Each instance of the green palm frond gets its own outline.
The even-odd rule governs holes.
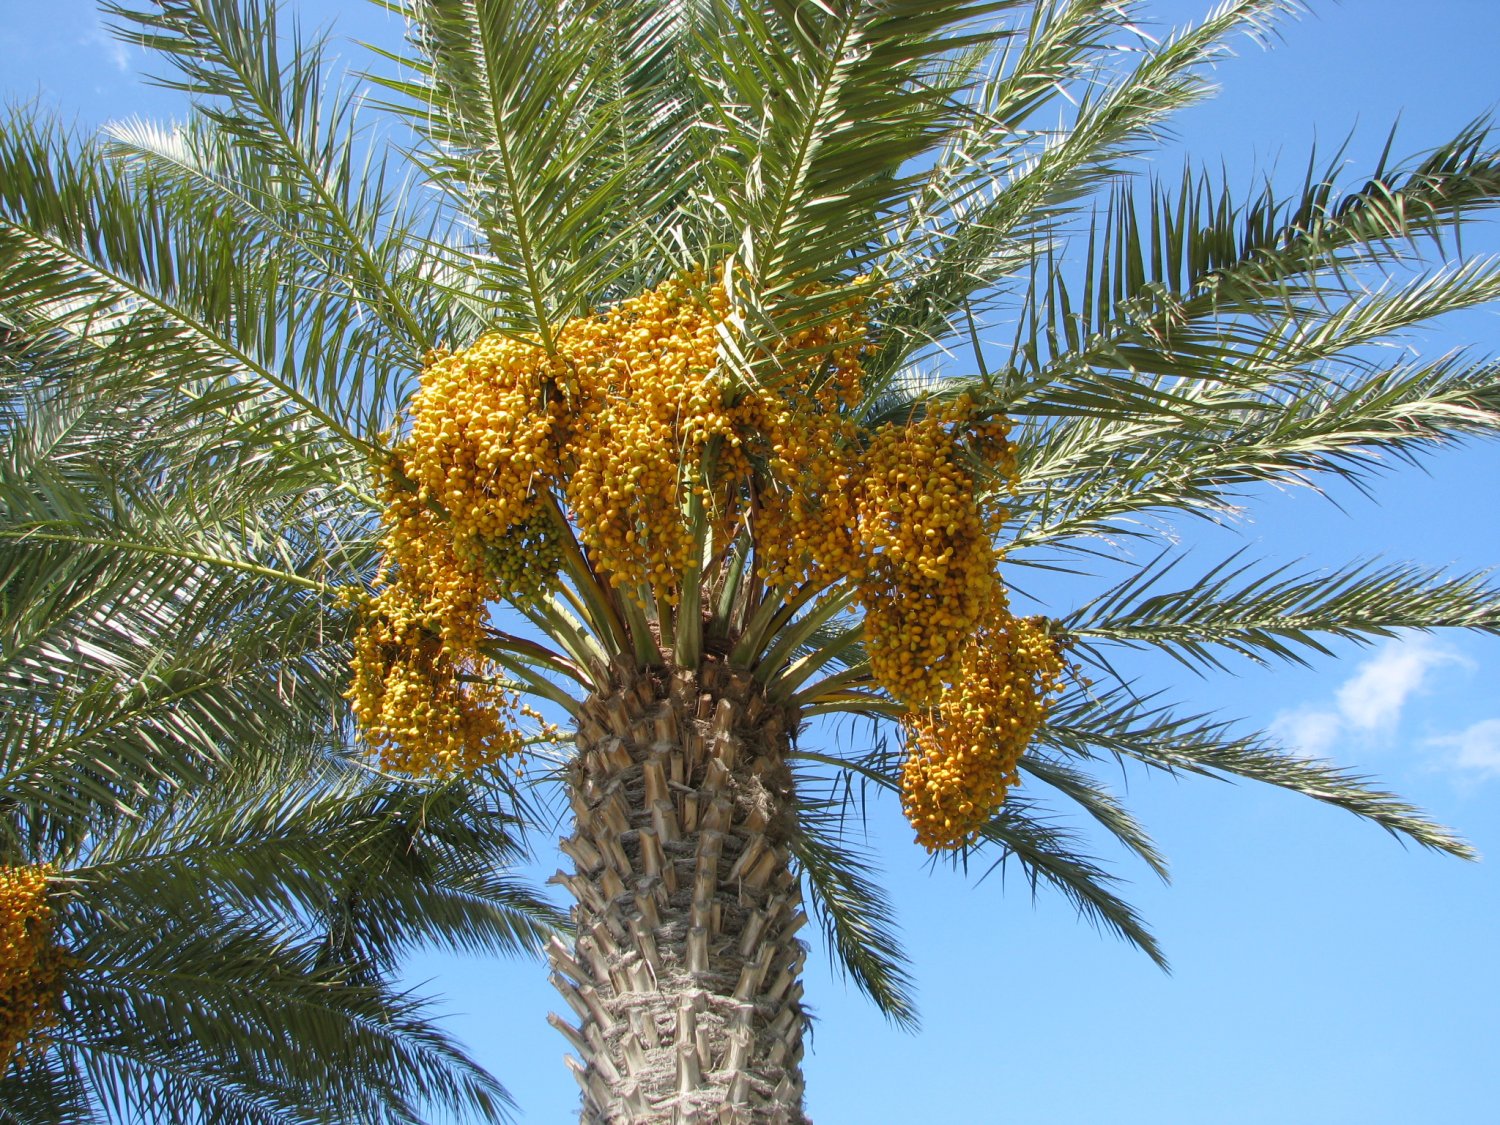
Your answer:
[[[47,631],[11,653],[9,666],[0,675],[0,695],[17,716],[0,737],[0,775],[15,801],[3,823],[11,841],[42,824],[83,826],[98,816],[124,815],[155,791],[199,784],[235,743],[266,744],[291,736],[304,740],[328,730],[328,703],[340,690],[344,649],[335,636],[320,642],[321,609],[291,599],[235,599],[235,611],[280,616],[287,632],[281,635],[246,624],[211,635],[188,631],[210,619],[172,601],[149,601],[134,589],[129,600],[99,600],[51,623]],[[158,630],[181,628],[192,647],[166,652],[155,647]]]
[[[10,1068],[0,1076],[0,1121],[8,1125],[101,1125],[101,1119],[88,1096],[87,1086],[71,1058],[63,1057],[60,1052],[49,1052],[32,1057],[23,1065]]]
[[[424,1103],[484,1120],[497,1120],[508,1103],[503,1091],[422,1015],[420,1004],[383,986],[345,980],[343,972],[318,972],[316,943],[296,942],[269,926],[225,919],[215,909],[173,899],[170,910],[110,919],[140,928],[73,947],[82,965],[69,974],[63,1019],[53,1035],[65,1054],[76,1054],[96,1097],[114,1118],[186,1125],[231,1120],[258,1122],[421,1122]]]
[[[422,1014],[422,1001],[393,990],[387,976],[399,954],[435,938],[464,949],[503,953],[537,949],[559,921],[554,910],[501,872],[519,853],[514,820],[467,785],[425,786],[394,782],[321,759],[298,764],[287,754],[243,755],[200,788],[152,804],[138,799],[134,814],[49,857],[64,870],[56,881],[57,939],[70,956],[61,1021],[51,1034],[62,1077],[32,1067],[0,1094],[22,1107],[45,1078],[50,1089],[75,1071],[87,1091],[72,1100],[103,1107],[113,1119],[170,1122],[421,1122],[426,1104],[492,1121],[508,1103],[502,1089]]]
[[[170,0],[144,8],[105,3],[123,37],[168,59],[177,73],[157,79],[189,95],[213,130],[194,128],[165,137],[145,127],[116,129],[115,137],[160,172],[231,206],[238,218],[255,220],[258,231],[302,252],[327,283],[385,328],[384,340],[397,362],[411,368],[437,339],[420,283],[420,258],[410,254],[420,215],[409,215],[404,189],[391,187],[386,165],[361,137],[360,98],[354,90],[330,85],[325,38],[304,39],[295,31],[284,38],[277,3],[236,3],[223,0]],[[368,393],[357,379],[339,388],[357,399]]]
[[[500,1088],[423,1015],[418,999],[393,991],[387,976],[402,953],[435,939],[466,950],[505,953],[536,950],[560,920],[549,906],[502,872],[519,853],[514,820],[468,785],[424,786],[394,782],[323,759],[241,754],[206,785],[150,805],[138,800],[134,815],[52,857],[61,866],[58,940],[71,956],[63,1017],[53,1039],[86,1075],[91,1096],[119,1119],[171,1122],[258,1121],[422,1122],[425,1102],[492,1120],[508,1101]]]
[[[995,302],[1026,271],[1076,211],[1122,172],[1127,158],[1172,114],[1210,93],[1204,69],[1228,50],[1227,40],[1236,33],[1265,34],[1277,16],[1301,10],[1296,0],[1232,0],[1221,5],[1201,23],[1154,44],[1144,44],[1130,22],[1138,6],[1105,3],[1037,4],[1033,20],[1037,34],[972,94],[975,110],[968,132],[958,134],[949,157],[935,169],[941,199],[950,192],[958,204],[949,215],[945,203],[929,203],[918,213],[927,216],[920,236],[908,231],[901,248],[905,284],[885,320],[898,327],[884,347],[876,372],[888,376],[921,351],[962,329],[964,317]],[[1099,70],[1106,45],[1139,60],[1123,74]],[[1045,120],[1041,112],[1057,103],[1069,106],[1062,127]]]
[[[1101,931],[1111,933],[1144,953],[1163,970],[1169,968],[1165,953],[1137,910],[1116,893],[1121,880],[1088,854],[1085,838],[1078,831],[1061,823],[1054,811],[1028,798],[1012,795],[1000,812],[981,829],[981,844],[997,847],[1001,852],[984,873],[1004,872],[1011,862],[1018,864],[1034,895],[1043,885],[1063,896],[1084,919]],[[966,855],[954,862],[971,863],[974,858]]]
[[[849,837],[841,800],[818,801],[804,796],[799,801],[797,829],[790,848],[807,881],[814,912],[821,923],[835,968],[849,976],[889,1020],[913,1032],[919,1025],[908,964],[891,920],[893,911],[869,856]],[[798,785],[803,791],[812,787],[812,778],[804,777]]]
[[[71,881],[149,900],[160,881],[211,880],[215,893],[240,908],[270,917],[322,917],[351,955],[385,972],[418,943],[433,942],[472,952],[531,953],[562,922],[554,909],[505,872],[524,857],[519,822],[500,805],[497,795],[462,781],[422,784],[391,780],[325,756],[267,752],[260,761],[248,750],[201,791],[167,798],[112,836],[92,838],[66,859]]]
[[[1364,346],[1446,311],[1493,299],[1496,264],[1480,259],[1404,281],[1371,282],[1370,270],[1421,261],[1500,198],[1500,178],[1486,127],[1473,124],[1408,170],[1380,168],[1358,192],[1338,193],[1332,168],[1317,175],[1315,157],[1299,196],[1281,202],[1268,186],[1246,205],[1201,179],[1186,175],[1175,193],[1149,183],[1142,200],[1129,184],[1119,184],[1107,216],[1089,231],[1083,260],[1064,269],[1049,255],[1041,259],[1012,352],[1012,367],[992,395],[998,409],[1043,421],[1048,439],[1026,442],[1037,449],[1069,448],[1071,424],[1092,430],[1095,443],[1110,441],[1109,426],[1155,422],[1211,426],[1218,410],[1234,421],[1261,401],[1293,402],[1323,385],[1330,361],[1367,370]]]
[[[52,400],[27,413],[28,424],[9,432],[0,465],[0,572],[7,578],[0,602],[0,696],[16,718],[0,730],[0,775],[17,802],[4,824],[13,844],[24,823],[85,826],[96,817],[124,814],[159,790],[199,784],[232,745],[314,744],[327,736],[341,705],[349,626],[320,594],[329,564],[297,543],[295,524],[274,532],[273,520],[291,514],[247,473],[238,496],[223,483],[201,491],[182,478],[166,489],[149,489],[149,463],[87,470],[82,446],[97,459],[131,444],[91,424],[87,412],[60,410]],[[164,453],[172,435],[163,430],[151,450]]]
[[[1399,838],[1406,838],[1428,848],[1471,859],[1478,856],[1472,847],[1401,798],[1377,787],[1353,771],[1282,748],[1265,735],[1237,731],[1235,723],[1213,715],[1182,714],[1151,696],[1142,696],[1124,685],[1105,690],[1071,693],[1055,707],[1037,736],[1043,745],[1086,760],[1104,754],[1172,772],[1180,771],[1204,776],[1242,778],[1270,784],[1346,810],[1380,826]]]
[[[944,61],[955,53],[994,42],[1002,33],[991,17],[1020,6],[1017,0],[874,4],[849,0],[834,4],[779,8],[720,4],[716,13],[723,31],[713,45],[714,66],[705,82],[726,179],[710,183],[757,289],[771,294],[802,279],[820,280],[861,268],[879,249],[873,240],[895,217],[896,206],[918,181],[906,168],[946,137],[958,112],[955,96],[967,75]]]
[[[1019,768],[1022,773],[1051,788],[1087,814],[1125,848],[1144,863],[1163,881],[1169,880],[1169,868],[1166,860],[1144,828],[1117,797],[1097,779],[1060,757],[1049,757],[1033,751],[1022,758]]]
[[[1500,422],[1500,379],[1494,365],[1449,356],[1432,363],[1409,363],[1309,378],[1281,394],[1227,393],[1222,411],[1211,400],[1197,418],[1105,415],[1088,421],[1080,417],[1049,428],[1047,443],[1022,447],[1025,481],[1015,504],[1017,548],[1080,544],[1093,535],[1139,533],[1141,516],[1168,511],[1217,516],[1232,508],[1258,482],[1282,481],[1320,488],[1328,477],[1370,489],[1373,476],[1465,436],[1493,433]]]
[[[611,295],[625,267],[626,249],[650,239],[649,224],[675,194],[681,124],[669,110],[659,121],[635,77],[625,72],[635,63],[671,66],[676,27],[638,5],[611,12],[609,5],[513,2],[509,0],[415,0],[401,7],[410,18],[412,52],[400,59],[407,76],[378,79],[426,144],[413,158],[475,226],[480,243],[468,265],[482,281],[487,320],[511,331],[529,333],[551,348],[554,325],[584,313]]]
[[[599,79],[587,117],[606,122],[597,147],[588,159],[596,177],[612,186],[616,198],[600,241],[616,258],[611,289],[622,294],[640,293],[662,280],[662,252],[671,260],[706,242],[703,215],[688,216],[696,166],[706,147],[694,77],[702,51],[699,31],[705,17],[690,3],[659,4],[648,0],[622,0],[601,6],[594,17],[607,26],[599,49]],[[620,193],[628,193],[628,205],[621,206]]]
[[[1193,666],[1223,668],[1218,649],[1262,661],[1273,659],[1304,663],[1308,652],[1331,656],[1328,643],[1335,638],[1361,640],[1392,636],[1399,630],[1456,627],[1488,632],[1500,631],[1500,593],[1486,572],[1456,575],[1412,564],[1359,563],[1330,571],[1295,572],[1290,564],[1269,569],[1240,559],[1241,552],[1218,564],[1179,589],[1161,592],[1156,585],[1182,562],[1182,557],[1164,553],[1061,622],[1067,635],[1079,638],[1084,654],[1099,640],[1158,648]]]
[[[1176,359],[1176,368],[1125,365],[1132,372],[1210,377],[1216,365],[1194,366],[1197,320],[1221,333],[1224,346],[1258,342],[1253,332],[1236,333],[1234,317],[1249,317],[1275,324],[1295,309],[1299,322],[1316,328],[1339,314],[1313,306],[1338,295],[1364,296],[1358,267],[1396,264],[1443,246],[1444,238],[1500,197],[1500,167],[1490,149],[1487,126],[1481,122],[1465,127],[1454,138],[1407,169],[1388,168],[1384,158],[1360,189],[1347,193],[1337,190],[1340,153],[1320,169],[1316,152],[1309,158],[1308,173],[1299,194],[1284,200],[1269,183],[1245,203],[1236,202],[1227,188],[1185,171],[1177,188],[1153,181],[1116,183],[1110,207],[1088,232],[1088,253],[1076,267],[1054,270],[1032,292],[1032,328],[1015,349],[1026,376],[1059,359],[1079,366],[1133,359],[1137,351]],[[1263,365],[1268,357],[1248,350],[1250,362]]]
[[[367,443],[349,429],[346,405],[331,382],[335,371],[327,349],[350,348],[354,356],[379,351],[361,341],[370,331],[341,298],[302,301],[302,287],[271,244],[243,241],[236,217],[209,198],[188,195],[132,174],[97,143],[76,141],[51,125],[16,118],[0,138],[0,261],[14,268],[5,317],[17,330],[36,338],[89,339],[99,363],[149,368],[161,379],[204,392],[222,392],[297,417],[297,429],[321,431],[357,451]],[[206,411],[219,408],[212,396],[204,404]]]
[[[975,845],[951,854],[946,859],[966,871],[989,856],[989,864],[981,877],[1018,863],[1034,895],[1043,885],[1061,894],[1088,922],[1127,941],[1165,969],[1167,964],[1163,951],[1137,911],[1114,890],[1120,879],[1087,854],[1084,835],[1062,821],[1056,812],[1023,793],[1011,793],[1002,809],[982,827]],[[883,744],[868,752],[844,757],[799,750],[796,756],[835,770],[848,801],[862,801],[867,787],[893,794],[900,792],[900,750]],[[1066,792],[1071,779],[1073,792],[1086,794],[1084,807],[1160,874],[1161,861],[1149,841],[1129,817],[1094,782],[1068,778],[1062,769],[1049,771],[1043,760],[1039,775]]]
[[[267,454],[288,447],[286,417],[236,393],[204,397],[126,354],[115,364],[85,337],[33,329],[0,347],[0,700],[11,717],[0,729],[1,849],[9,862],[46,862],[56,866],[57,938],[70,957],[62,1014],[42,1063],[6,1076],[0,1107],[23,1121],[124,1120],[183,1125],[235,1122],[423,1122],[434,1112],[496,1121],[509,1105],[503,1090],[424,1014],[423,1001],[390,983],[402,956],[428,943],[493,954],[533,953],[560,922],[555,910],[507,870],[521,857],[520,824],[502,805],[507,787],[397,782],[346,760],[348,619],[327,596],[333,583],[363,584],[373,563],[365,502],[330,483],[340,466],[312,441],[282,461]]]

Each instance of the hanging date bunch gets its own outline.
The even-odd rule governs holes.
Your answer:
[[[57,1018],[65,956],[53,939],[54,914],[48,900],[49,868],[39,865],[0,866],[0,1075],[25,1057],[28,1050]]]
[[[903,808],[922,845],[932,852],[971,844],[1003,803],[1008,788],[1019,783],[1018,762],[1060,688],[1065,665],[1042,620],[1013,617],[998,570],[1005,485],[1014,481],[1015,459],[1004,419],[976,417],[972,401],[962,396],[903,423],[884,423],[857,442],[846,442],[842,458],[824,457],[823,475],[833,482],[813,501],[789,488],[783,493],[787,522],[812,534],[778,536],[773,544],[803,566],[782,565],[803,580],[846,576],[864,616],[863,631],[871,676],[907,709],[902,719],[908,749],[901,776]]]
[[[848,428],[839,413],[858,391],[866,327],[857,297],[790,334],[780,344],[781,391],[747,387],[727,379],[717,353],[728,302],[722,277],[687,272],[598,316],[575,319],[557,328],[548,342],[489,333],[464,351],[432,353],[411,404],[409,431],[386,465],[384,561],[372,594],[361,597],[350,699],[366,741],[387,768],[414,773],[470,772],[525,748],[519,720],[538,718],[503,687],[499,670],[484,652],[486,604],[499,600],[532,605],[554,588],[564,542],[576,535],[594,570],[635,604],[674,606],[698,541],[684,514],[694,502],[707,511],[713,540],[726,542],[746,517],[756,465],[775,460],[783,476],[803,474],[823,441]]]
[[[921,844],[930,851],[959,848],[973,842],[1004,802],[1007,789],[1019,783],[1019,760],[1046,715],[1050,698],[1061,689],[1065,665],[1056,640],[1047,634],[1044,619],[1014,617],[998,606],[991,625],[971,637],[957,653],[951,682],[931,706],[909,713],[903,721],[908,749],[901,776],[902,807]]]

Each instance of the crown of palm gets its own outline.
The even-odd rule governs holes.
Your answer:
[[[340,590],[379,588],[382,512],[396,495],[450,552],[461,512],[432,493],[452,457],[425,479],[403,414],[422,372],[444,371],[440,348],[525,352],[533,416],[571,410],[555,471],[518,491],[532,506],[473,542],[496,547],[520,535],[531,579],[470,589],[468,648],[450,671],[573,713],[617,663],[694,665],[708,649],[747,669],[802,714],[944,720],[882,664],[860,568],[875,569],[871,536],[825,558],[775,520],[774,497],[833,496],[806,481],[848,451],[852,495],[920,448],[964,471],[972,504],[1004,506],[980,541],[1011,567],[1088,566],[1111,536],[1153,540],[1151,517],[1223,511],[1257,482],[1370,478],[1389,451],[1410,457],[1450,435],[1493,432],[1499,417],[1494,365],[1461,357],[1380,365],[1366,346],[1408,326],[1500,295],[1500,269],[1482,260],[1377,279],[1393,266],[1440,258],[1445,235],[1500,198],[1500,161],[1478,126],[1410,164],[1377,167],[1355,192],[1315,165],[1300,193],[1238,197],[1206,176],[1126,177],[1131,157],[1170,114],[1206,92],[1202,72],[1235,32],[1259,32],[1294,3],[1238,0],[1161,44],[1140,45],[1121,3],[554,4],[412,0],[410,39],[374,103],[332,79],[323,42],[284,35],[271,8],[225,0],[169,0],[141,11],[113,8],[129,36],[162,52],[200,111],[172,130],[134,123],[89,140],[22,116],[0,141],[0,324],[18,340],[8,399],[5,535],[18,583],[50,566],[17,636],[69,618],[64,592],[154,588],[180,612],[221,616],[204,634],[267,621],[225,641],[225,660],[297,677],[298,688],[205,668],[151,668],[152,684],[201,675],[229,687],[167,708],[174,745],[256,743],[270,714],[299,731],[342,709],[343,663],[359,621]],[[1046,638],[1089,672],[1022,693],[1045,703],[962,843],[1017,862],[1159,960],[1156,944],[1102,869],[1053,818],[1054,801],[1076,806],[1159,871],[1162,858],[1090,766],[1099,757],[1262,780],[1341,806],[1429,846],[1466,855],[1465,845],[1392,795],[1209,717],[1179,713],[1113,676],[1111,649],[1151,645],[1203,666],[1231,655],[1296,660],[1330,641],[1440,625],[1495,630],[1500,600],[1484,576],[1365,562],[1309,574],[1236,556],[1193,576],[1167,539],[1159,555],[1077,607],[1047,607]],[[678,459],[653,508],[607,516],[568,482],[632,422],[604,414],[626,391],[618,373],[578,377],[578,328],[685,277],[698,286],[703,374],[719,397],[646,433],[664,444],[712,412],[741,412]],[[913,1017],[877,878],[842,834],[839,804],[801,797],[794,850],[837,952],[860,984],[896,1019]],[[120,802],[117,781],[99,782],[97,744],[36,769],[20,748],[40,744],[18,719],[11,749],[48,843],[12,847],[64,854],[68,826]],[[798,770],[898,791],[904,755],[890,749],[850,755],[804,740],[791,755]],[[109,742],[111,776],[175,785],[204,764],[148,735]],[[778,477],[772,430],[748,403],[786,410],[805,444]],[[665,570],[616,540],[649,527],[675,544]],[[156,602],[126,601],[135,635],[159,636],[169,618]],[[1004,465],[984,464],[981,428],[1005,420]],[[980,324],[1015,322],[1010,347],[982,347]],[[84,466],[86,447],[125,450],[104,475]],[[512,600],[513,629],[478,611],[495,596]],[[87,381],[88,415],[56,387]],[[746,455],[726,477],[724,444],[744,439]],[[641,468],[645,458],[617,458],[597,478]],[[952,657],[978,611],[944,635]],[[524,803],[502,769],[481,776]],[[57,656],[57,683],[78,672],[75,656]],[[399,144],[366,130],[380,114]],[[36,693],[34,670],[6,690]]]

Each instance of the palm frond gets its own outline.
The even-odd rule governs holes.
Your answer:
[[[1319,174],[1315,155],[1300,194],[1281,202],[1268,185],[1246,205],[1236,204],[1226,190],[1186,175],[1175,193],[1148,184],[1149,209],[1129,184],[1118,184],[1110,210],[1089,232],[1082,261],[1065,267],[1049,252],[1040,261],[1001,388],[977,387],[1001,409],[1037,419],[1088,415],[1087,425],[1125,418],[1195,420],[1207,406],[1233,410],[1244,397],[1308,390],[1321,364],[1337,359],[1360,365],[1364,346],[1452,309],[1494,299],[1495,263],[1479,259],[1409,280],[1395,281],[1390,269],[1420,258],[1500,200],[1500,167],[1483,123],[1472,125],[1407,171],[1379,166],[1363,189],[1340,195],[1332,167]],[[1387,270],[1384,284],[1371,280],[1371,270]]]
[[[1145,513],[1171,511],[1218,516],[1260,482],[1287,482],[1320,489],[1326,476],[1368,489],[1374,476],[1464,436],[1492,434],[1500,425],[1500,373],[1493,364],[1446,357],[1430,363],[1412,363],[1312,376],[1291,389],[1259,395],[1240,389],[1202,396],[1184,418],[1102,413],[1095,419],[1076,418],[1048,428],[1046,443],[1026,443],[1020,450],[1024,483],[1015,503],[1016,548],[1061,544],[1091,536],[1124,532]]]
[[[1084,839],[1076,830],[1062,825],[1050,810],[1026,797],[1011,793],[1004,807],[982,828],[980,849],[986,845],[998,847],[1002,854],[991,863],[985,874],[1004,871],[1010,861],[1018,864],[1034,895],[1043,884],[1062,894],[1085,920],[1101,931],[1112,933],[1144,953],[1163,970],[1169,968],[1165,954],[1137,911],[1114,891],[1120,879],[1087,854]],[[978,853],[956,856],[954,862],[968,865]]]
[[[834,4],[785,6],[719,5],[719,19],[726,32],[712,44],[714,67],[704,83],[720,145],[721,178],[710,187],[725,213],[755,289],[771,295],[802,280],[823,280],[861,268],[878,249],[871,238],[892,222],[896,205],[919,181],[906,169],[948,134],[957,111],[955,97],[964,76],[946,61],[967,48],[992,44],[1005,32],[991,22],[997,14],[1020,7],[1018,0],[872,3],[850,0]]]
[[[675,31],[672,21],[652,18],[637,6],[634,21],[593,4],[525,3],[518,0],[413,0],[403,7],[410,19],[412,53],[401,59],[407,77],[378,79],[426,144],[413,158],[476,225],[484,247],[470,261],[490,313],[504,329],[533,335],[550,349],[555,323],[590,311],[612,294],[616,280],[626,269],[624,248],[649,238],[650,225],[677,191],[676,135],[683,127],[674,112],[622,144],[621,129],[632,131],[653,118],[655,107],[640,104],[643,88],[621,76],[622,62],[655,61]],[[631,33],[619,40],[622,21],[631,24]]]
[[[168,0],[141,9],[121,2],[104,4],[122,38],[165,56],[177,73],[157,80],[190,96],[213,131],[191,127],[168,136],[144,126],[115,128],[115,140],[158,172],[230,205],[240,219],[256,219],[259,229],[307,253],[328,285],[342,288],[345,298],[386,327],[385,338],[401,364],[411,367],[437,341],[411,260],[415,217],[405,215],[403,192],[390,190],[386,166],[361,139],[361,99],[351,86],[332,86],[323,38],[284,37],[277,4],[228,0]],[[357,381],[341,388],[354,399],[368,393]]]
[[[133,506],[109,474],[90,477],[75,466],[66,482],[25,456],[0,460],[0,572],[7,577],[0,603],[0,696],[17,718],[0,729],[0,777],[16,802],[3,824],[13,847],[31,824],[88,825],[97,816],[123,814],[161,790],[199,784],[234,746],[303,745],[326,738],[341,714],[349,622],[330,616],[328,599],[310,594],[307,566],[327,573],[321,560],[292,559],[289,572],[237,561],[222,539],[212,547],[218,566],[192,550],[209,529],[189,516],[205,498],[186,490],[187,513],[167,494]]]
[[[1084,918],[1103,931],[1111,932],[1148,955],[1157,964],[1166,969],[1165,955],[1135,909],[1113,890],[1119,879],[1083,850],[1083,838],[1077,830],[1061,824],[1055,814],[1027,796],[1011,793],[999,813],[982,827],[976,845],[947,855],[947,860],[966,871],[992,847],[1001,852],[981,876],[1003,869],[1011,861],[1018,863],[1034,894],[1043,884],[1062,894]],[[841,777],[844,802],[861,801],[867,786],[894,794],[900,791],[900,752],[885,744],[862,754],[844,757],[799,750],[796,756],[834,769]],[[1119,816],[1111,817],[1097,798],[1098,785],[1091,785],[1089,795],[1095,814],[1101,813],[1128,835],[1135,835],[1141,847],[1132,849],[1155,856],[1148,843]]]
[[[1086,813],[1124,847],[1142,861],[1164,882],[1169,880],[1168,863],[1141,824],[1116,796],[1097,779],[1064,760],[1043,755],[1033,751],[1023,756],[1019,764],[1020,772],[1052,788]]]
[[[328,293],[310,300],[295,269],[287,272],[274,244],[243,240],[235,214],[220,209],[216,200],[133,175],[97,143],[79,142],[54,126],[17,116],[0,138],[0,261],[6,265],[7,283],[0,290],[0,320],[29,336],[93,341],[96,362],[118,370],[146,370],[177,385],[236,396],[297,417],[299,425],[343,443],[346,457],[368,447],[368,439],[352,430],[351,405],[337,385],[333,355],[349,349],[349,363],[380,354],[378,338],[342,298]],[[210,396],[205,408],[215,410],[220,403]]]
[[[0,1121],[7,1125],[103,1125],[88,1094],[87,1088],[69,1051],[50,1050],[37,1053],[23,1064],[9,1067],[0,1077]]]
[[[806,879],[814,911],[823,928],[834,966],[850,977],[888,1019],[908,1030],[917,1030],[918,1019],[907,962],[891,922],[892,908],[867,855],[849,838],[839,802],[821,802],[804,797],[799,801],[797,827],[789,846]],[[798,788],[809,788],[809,777]]]
[[[508,1102],[500,1087],[423,1015],[420,999],[393,991],[388,979],[400,954],[433,940],[476,952],[534,952],[560,921],[552,908],[503,872],[519,852],[515,821],[472,785],[394,782],[327,758],[247,749],[203,787],[136,808],[136,818],[102,829],[60,856],[58,940],[72,957],[63,1020],[53,1037],[80,1061],[94,1098],[119,1119],[190,1123],[224,1121],[420,1122],[423,1103],[492,1121]]]
[[[1316,304],[1338,294],[1362,294],[1360,267],[1396,265],[1432,247],[1442,251],[1445,237],[1500,200],[1500,166],[1484,121],[1466,126],[1451,140],[1407,169],[1388,167],[1383,157],[1363,186],[1353,192],[1338,191],[1341,151],[1324,164],[1314,151],[1300,192],[1285,200],[1269,182],[1245,203],[1236,202],[1227,188],[1185,171],[1176,189],[1148,179],[1139,191],[1130,181],[1116,184],[1110,207],[1088,232],[1088,253],[1076,269],[1055,270],[1034,289],[1033,316],[1042,319],[1015,351],[1024,372],[1042,369],[1055,358],[1091,364],[1096,354],[1109,362],[1115,349],[1128,358],[1153,345],[1178,364],[1177,374],[1204,377],[1195,367],[1193,320],[1202,317],[1221,326],[1227,341],[1237,342],[1231,318],[1250,317],[1274,323],[1294,309],[1301,323],[1324,324]]]
[[[462,951],[510,954],[533,952],[562,923],[556,911],[506,872],[524,855],[520,823],[501,806],[499,797],[469,782],[418,783],[388,779],[322,754],[302,754],[269,748],[257,756],[248,749],[201,790],[171,796],[147,808],[138,821],[110,835],[94,837],[68,859],[69,880],[107,894],[148,899],[165,879],[188,885],[207,880],[226,904],[267,917],[323,917],[343,954],[385,972],[420,943],[447,944]]]
[[[1404,800],[1371,784],[1367,778],[1328,762],[1310,759],[1282,748],[1263,735],[1237,732],[1235,723],[1209,715],[1179,713],[1149,696],[1143,698],[1125,686],[1099,693],[1073,692],[1056,706],[1037,735],[1042,744],[1085,759],[1103,753],[1173,772],[1180,771],[1212,777],[1235,777],[1264,782],[1346,810],[1381,827],[1397,837],[1410,839],[1428,848],[1472,859],[1477,855],[1469,845]]]
[[[392,781],[345,761],[347,622],[329,614],[328,580],[359,581],[372,561],[362,502],[330,486],[313,447],[283,464],[266,453],[285,446],[286,429],[234,394],[207,408],[135,361],[101,365],[83,338],[7,335],[0,363],[0,699],[16,719],[0,728],[3,852],[12,861],[56,864],[60,941],[71,957],[63,1014],[47,1056],[60,1060],[54,1071],[30,1070],[1,1095],[17,1106],[44,1096],[76,1116],[195,1125],[223,1122],[421,1122],[431,1110],[495,1120],[507,1103],[503,1090],[388,980],[401,955],[430,940],[484,952],[533,952],[558,923],[557,912],[506,871],[520,853],[517,821],[498,804],[505,789]]]
[[[1455,575],[1412,564],[1359,563],[1329,572],[1295,572],[1290,564],[1268,569],[1241,560],[1242,550],[1178,590],[1158,591],[1157,584],[1181,562],[1182,557],[1163,554],[1064,620],[1064,631],[1080,639],[1085,654],[1098,641],[1151,646],[1172,654],[1191,666],[1223,668],[1218,649],[1259,660],[1278,659],[1305,663],[1305,652],[1332,655],[1327,642],[1335,638],[1361,640],[1394,635],[1398,630],[1455,627],[1500,632],[1500,591],[1490,582],[1488,572]]]
[[[970,183],[953,193],[961,205],[949,216],[930,203],[937,216],[900,271],[904,284],[883,321],[894,326],[875,369],[887,378],[918,352],[939,342],[957,327],[955,320],[994,301],[1007,287],[1004,282],[1027,269],[1080,204],[1121,173],[1126,159],[1172,114],[1211,92],[1204,70],[1228,50],[1228,38],[1239,32],[1264,37],[1278,16],[1300,10],[1298,0],[1228,0],[1197,25],[1145,46],[1129,21],[1130,5],[1090,4],[1038,7],[1040,37],[975,93],[976,117],[952,160],[975,166]],[[1126,74],[1092,73],[1101,38],[1118,30],[1132,38],[1120,46],[1140,59]],[[1078,104],[1062,128],[1030,122],[1051,99],[1070,97]]]
[[[351,982],[341,973],[318,973],[315,944],[297,943],[271,927],[226,918],[175,899],[171,911],[111,919],[131,927],[127,934],[90,927],[100,936],[73,946],[82,965],[68,976],[65,1014],[54,1038],[79,1054],[99,1101],[117,1118],[186,1125],[231,1120],[280,1123],[325,1121],[415,1124],[423,1119],[422,1103],[485,1120],[497,1120],[508,1101],[499,1086],[422,1016],[420,1004],[381,985]]]

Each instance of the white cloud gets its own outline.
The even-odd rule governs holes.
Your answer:
[[[1281,742],[1309,756],[1325,756],[1346,735],[1387,736],[1394,732],[1409,698],[1426,687],[1434,670],[1446,665],[1468,665],[1468,661],[1454,651],[1421,634],[1410,634],[1384,642],[1336,691],[1331,706],[1306,706],[1278,714],[1270,726],[1270,733]]]
[[[1369,732],[1392,729],[1398,724],[1407,699],[1426,685],[1433,670],[1444,665],[1466,663],[1457,654],[1425,636],[1417,634],[1386,642],[1370,659],[1361,663],[1353,676],[1338,689],[1336,700],[1340,717],[1353,729]]]
[[[1339,715],[1333,711],[1304,708],[1299,710],[1279,713],[1269,726],[1269,733],[1279,742],[1309,757],[1325,757],[1342,734],[1342,723]]]
[[[1487,719],[1475,723],[1453,735],[1429,739],[1427,745],[1443,750],[1444,763],[1457,770],[1488,777],[1500,777],[1500,719]]]

